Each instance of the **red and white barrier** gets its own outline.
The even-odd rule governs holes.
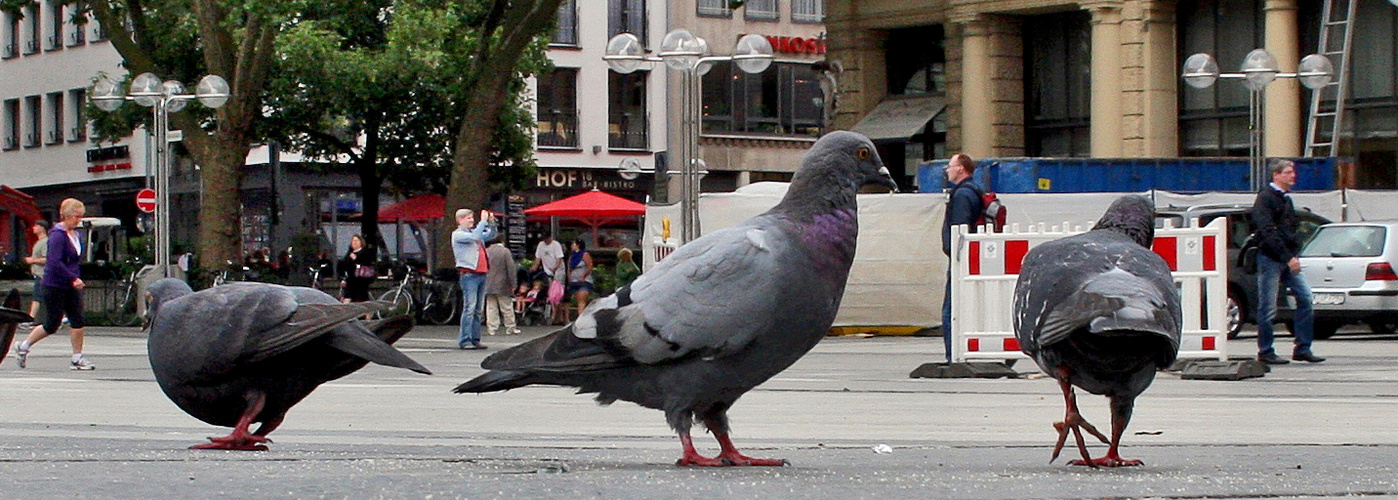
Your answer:
[[[950,328],[953,349],[952,362],[1017,359],[1024,357],[1013,330],[1013,294],[1023,258],[1036,245],[1086,231],[1080,226],[1069,229],[1067,223],[1047,229],[1042,223],[1022,232],[1017,224],[1002,233],[988,232],[968,233],[966,225],[954,227],[952,233],[952,318]],[[1180,359],[1208,358],[1226,360],[1226,323],[1227,257],[1224,219],[1220,217],[1204,227],[1156,228],[1153,250],[1165,259],[1180,290],[1183,319]]]

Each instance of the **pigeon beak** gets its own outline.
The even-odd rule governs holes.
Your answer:
[[[877,183],[885,186],[889,188],[891,193],[897,193],[899,192],[897,184],[892,178],[890,173],[886,166],[881,166],[878,171],[878,177],[871,179],[871,183]]]

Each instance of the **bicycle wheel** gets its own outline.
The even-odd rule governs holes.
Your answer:
[[[394,288],[381,295],[378,300],[392,304],[390,308],[376,312],[374,316],[377,319],[393,317],[411,313],[413,306],[413,300],[411,294],[401,288]]]
[[[135,293],[133,284],[128,281],[121,281],[108,289],[106,318],[113,326],[134,326],[140,323],[140,318],[137,313],[137,306],[135,300]]]
[[[422,315],[424,322],[433,325],[444,325],[448,323],[456,316],[460,306],[459,298],[455,288],[445,283],[437,283],[431,285],[423,306]]]

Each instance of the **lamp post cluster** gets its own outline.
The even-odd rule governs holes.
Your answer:
[[[676,29],[666,34],[656,57],[645,56],[645,47],[633,33],[622,33],[610,38],[604,58],[611,70],[624,74],[636,71],[644,63],[662,63],[670,69],[681,73],[681,95],[679,101],[681,127],[679,148],[672,148],[674,160],[679,166],[681,179],[681,245],[701,236],[697,209],[700,181],[707,172],[698,152],[698,139],[702,124],[699,85],[701,77],[711,69],[714,62],[731,61],[746,73],[760,73],[769,67],[773,58],[771,45],[764,36],[753,34],[744,35],[738,41],[731,56],[712,56],[707,41],[684,29]]]
[[[1239,79],[1249,91],[1249,140],[1250,186],[1253,191],[1260,189],[1269,177],[1266,175],[1261,141],[1263,130],[1263,103],[1262,91],[1276,78],[1296,78],[1306,87],[1313,90],[1318,89],[1329,83],[1335,72],[1332,62],[1322,54],[1307,55],[1299,61],[1297,70],[1293,73],[1280,72],[1277,61],[1274,56],[1264,49],[1259,48],[1251,51],[1245,56],[1239,72],[1229,73],[1220,73],[1218,64],[1210,54],[1202,53],[1193,54],[1184,62],[1182,76],[1189,86],[1203,89],[1211,86],[1219,79]]]
[[[139,105],[152,108],[155,149],[153,174],[156,196],[154,258],[158,276],[169,276],[170,254],[170,193],[169,182],[172,156],[169,143],[168,114],[183,110],[191,99],[197,99],[207,108],[217,108],[226,103],[230,95],[229,85],[225,79],[216,75],[207,75],[198,82],[195,94],[186,94],[186,88],[182,83],[172,80],[163,81],[153,73],[142,73],[131,81],[129,92],[123,93],[121,86],[105,78],[94,83],[91,100],[95,106],[107,112],[115,111],[127,100],[135,101]]]

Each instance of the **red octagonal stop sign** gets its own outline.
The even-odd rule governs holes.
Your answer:
[[[156,208],[156,192],[152,189],[147,188],[139,191],[136,196],[136,206],[142,211],[148,213],[154,212]]]

